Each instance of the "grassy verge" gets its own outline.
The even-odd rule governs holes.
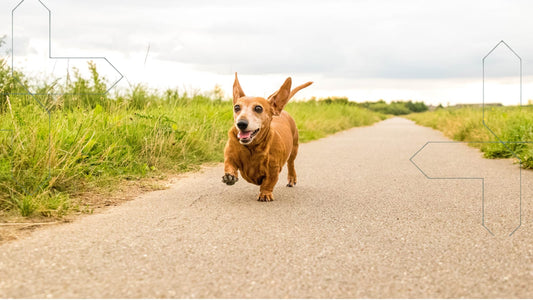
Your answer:
[[[431,127],[443,132],[448,137],[454,140],[461,141],[499,141],[483,125],[483,112],[481,108],[466,107],[464,108],[455,108],[439,109],[435,111],[409,115],[406,117],[421,125]],[[489,107],[485,108],[485,122],[490,129],[503,141],[533,141],[533,106],[524,106],[522,107]],[[482,144],[478,143],[469,144],[469,145],[480,148],[486,158],[508,158],[512,157],[512,152],[516,153],[521,160],[523,168],[533,169],[533,144],[507,144],[507,148],[500,143]]]
[[[367,109],[352,105],[337,103],[329,103],[321,101],[309,101],[307,102],[293,102],[288,104],[285,109],[296,121],[299,132],[300,142],[306,142],[324,137],[333,133],[354,127],[370,125],[376,122],[386,119],[387,115],[373,112]]]
[[[50,116],[31,96],[9,95],[4,98],[5,106],[0,117],[0,143],[0,220],[14,216],[59,218],[74,211],[84,211],[84,204],[76,200],[79,195],[96,191],[114,189],[126,180],[134,180],[162,174],[173,174],[194,169],[206,162],[219,162],[223,160],[223,148],[227,138],[227,131],[232,125],[232,104],[228,101],[214,100],[210,97],[198,95],[192,96],[169,91],[164,94],[151,93],[143,87],[136,86],[127,95],[106,100],[99,96],[90,96],[96,99],[56,98],[48,96],[36,96],[50,111]],[[369,125],[385,118],[385,116],[360,107],[343,104],[314,101],[288,104],[287,109],[297,122],[303,142],[320,138],[332,133],[356,126]]]

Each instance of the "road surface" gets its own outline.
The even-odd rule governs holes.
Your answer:
[[[369,127],[356,128],[301,146],[296,165],[299,181],[295,188],[286,188],[286,169],[274,192],[275,201],[270,203],[257,202],[258,188],[241,180],[233,187],[221,183],[222,165],[208,168],[179,180],[169,189],[149,193],[99,214],[84,217],[72,223],[38,230],[29,236],[0,246],[0,297],[82,297],[114,298],[135,297],[277,297],[321,297],[438,297],[533,297],[533,234],[531,200],[533,196],[533,172],[522,170],[522,226],[510,237],[509,232],[519,224],[518,167],[509,160],[484,160],[479,151],[462,144],[445,144],[424,150],[413,159],[429,177],[474,176],[481,172],[485,179],[485,212],[482,211],[481,180],[429,180],[408,159],[428,141],[447,141],[440,132],[418,126],[404,119],[393,118]],[[483,212],[487,227],[494,236],[481,225]]]

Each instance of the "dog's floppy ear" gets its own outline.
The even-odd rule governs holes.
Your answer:
[[[280,89],[270,96],[268,97],[268,101],[270,102],[272,109],[274,115],[279,115],[281,112],[284,106],[286,105],[290,98],[290,94],[292,81],[290,77],[288,77],[284,83],[280,88]]]
[[[311,82],[308,82],[297,87],[292,90],[289,97],[289,100],[300,90],[307,87],[313,83],[313,82],[309,81]]]
[[[238,80],[237,73],[236,71],[235,74],[235,79],[233,87],[233,103],[235,103],[237,99],[238,99],[245,96],[245,95],[242,89]]]

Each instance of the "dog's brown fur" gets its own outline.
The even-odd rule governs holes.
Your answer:
[[[294,161],[298,152],[298,132],[295,122],[289,114],[281,110],[296,92],[312,84],[312,82],[308,82],[295,88],[291,92],[291,77],[287,78],[279,90],[266,99],[259,97],[246,97],[235,74],[235,80],[233,88],[234,124],[228,133],[229,138],[224,150],[224,171],[223,182],[232,186],[238,179],[238,170],[246,181],[261,186],[258,201],[273,201],[272,193],[285,162],[288,166],[288,182],[287,186],[291,187],[296,184],[296,174],[294,166]],[[254,128],[247,131],[238,128],[238,122],[255,123],[255,126],[259,128],[258,134],[250,133]],[[250,136],[250,140],[239,138],[243,136]]]

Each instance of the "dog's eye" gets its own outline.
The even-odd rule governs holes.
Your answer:
[[[261,106],[257,105],[257,107],[256,105],[254,109],[256,111],[254,112],[261,113],[263,112],[263,108]]]
[[[239,112],[241,108],[240,107],[239,105],[235,105],[234,108],[234,112]]]

